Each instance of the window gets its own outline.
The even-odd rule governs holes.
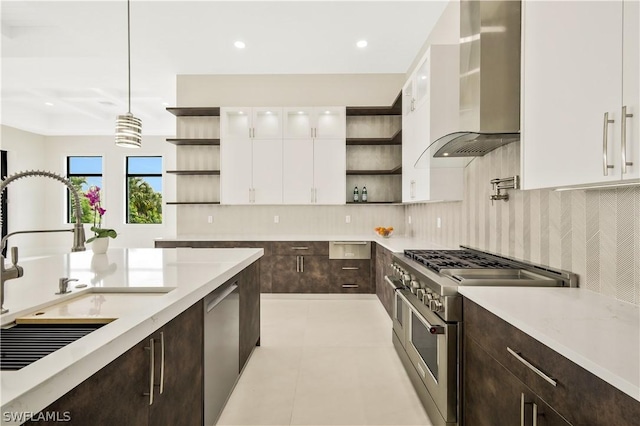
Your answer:
[[[72,186],[80,193],[80,200],[82,211],[82,223],[93,223],[93,215],[87,198],[83,196],[91,186],[102,187],[102,156],[69,156],[67,159],[67,176],[71,182]],[[67,219],[69,223],[75,223],[75,210],[73,207],[73,197],[69,191],[67,191]]]
[[[126,191],[127,203],[127,223],[146,224],[155,224],[162,223],[162,157],[157,157],[127,157],[126,162],[127,192]]]

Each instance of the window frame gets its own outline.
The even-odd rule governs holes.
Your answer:
[[[124,222],[127,226],[131,225],[135,226],[140,225],[154,225],[156,226],[164,224],[164,214],[162,214],[162,221],[159,223],[134,223],[129,221],[130,217],[129,206],[129,178],[134,178],[157,177],[161,178],[162,186],[161,196],[164,197],[164,183],[162,180],[163,176],[162,169],[162,164],[164,161],[163,155],[127,155],[125,158],[125,174],[124,172],[125,179],[124,183],[125,187],[124,193],[125,197],[124,201],[125,205],[125,215]],[[129,173],[129,158],[159,158],[161,162],[160,172],[156,174],[142,173]]]
[[[104,155],[66,155],[66,178],[70,181],[72,177],[97,177],[101,178],[102,184],[102,189],[104,186]],[[70,172],[71,158],[100,158],[101,168],[102,172],[98,174],[99,173],[82,173],[82,174]],[[71,191],[67,189],[66,194],[66,223],[71,224],[76,222],[71,222],[71,214],[72,206],[70,196],[71,198]],[[81,198],[83,194],[79,194]]]

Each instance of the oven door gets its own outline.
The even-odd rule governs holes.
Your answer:
[[[406,334],[405,348],[408,355],[445,421],[450,422],[457,422],[457,386],[458,370],[457,337],[457,325],[445,322],[425,306],[411,303],[407,298],[403,296],[409,309],[408,317],[405,327]]]

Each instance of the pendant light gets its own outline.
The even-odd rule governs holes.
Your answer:
[[[117,146],[132,148],[140,148],[142,144],[142,137],[141,133],[142,127],[142,123],[140,119],[134,116],[131,112],[131,74],[130,21],[130,0],[127,0],[127,22],[128,44],[128,112],[123,115],[118,115],[116,121],[116,137],[115,142]]]

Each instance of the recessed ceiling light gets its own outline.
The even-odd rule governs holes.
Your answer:
[[[45,105],[48,106],[54,106],[54,104],[50,102],[45,102]]]
[[[243,111],[239,111],[238,113],[239,115],[243,115],[245,113]]]
[[[449,153],[445,153],[447,152],[443,153],[443,156],[449,156]]]
[[[304,111],[298,111],[298,114],[304,114]]]
[[[325,114],[330,114],[331,112],[327,110],[326,112],[325,110]]]
[[[427,76],[426,75],[422,75],[421,78],[422,80],[426,80],[427,78]]]
[[[356,43],[357,47],[362,48],[366,47],[368,44],[369,43],[365,40],[361,40]]]
[[[234,44],[235,47],[239,49],[243,49],[247,46],[246,45],[244,42],[240,41],[236,41]]]
[[[268,115],[271,115],[273,113],[270,111],[266,111],[267,116]]]

